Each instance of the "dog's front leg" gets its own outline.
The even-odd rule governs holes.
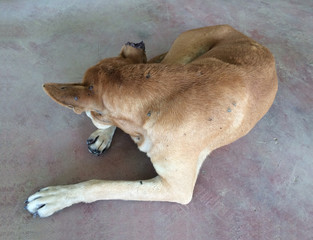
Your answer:
[[[28,198],[26,202],[26,209],[35,216],[43,217],[47,217],[58,211],[77,203],[84,202],[89,203],[100,200],[118,199],[123,200],[159,201],[166,201],[179,202],[172,193],[171,189],[165,180],[158,176],[150,180],[134,181],[116,181],[94,180],[71,185],[50,187],[44,188]]]
[[[99,129],[92,133],[87,140],[87,143],[89,152],[98,156],[101,154],[110,147],[114,133],[116,129],[116,127],[114,126],[109,126],[108,128],[104,129]]]

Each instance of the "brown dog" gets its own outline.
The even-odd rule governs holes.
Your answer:
[[[90,203],[99,200],[113,199],[151,201],[167,201],[186,204],[191,201],[194,187],[200,167],[207,156],[213,150],[230,143],[247,134],[264,115],[273,103],[277,90],[277,80],[274,58],[268,49],[227,25],[222,25],[191,30],[183,33],[177,38],[169,51],[147,62],[143,43],[136,44],[128,43],[123,47],[119,56],[102,60],[86,72],[82,84],[45,84],[44,89],[51,98],[62,105],[71,108],[79,114],[85,111],[98,129],[90,137],[87,142],[92,153],[99,154],[109,147],[116,127],[129,134],[137,144],[140,150],[146,152],[159,176],[152,179],[143,181],[112,181],[92,180],[72,185],[49,187],[43,189],[28,198],[26,209],[36,216],[46,217],[64,208],[80,202]]]

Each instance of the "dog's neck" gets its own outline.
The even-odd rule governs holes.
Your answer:
[[[104,106],[111,112],[120,112],[129,114],[130,112],[135,111],[136,113],[149,111],[149,108],[161,103],[162,101],[167,99],[169,95],[173,93],[173,89],[178,90],[182,88],[184,84],[184,81],[179,81],[179,76],[172,74],[174,75],[169,77],[168,70],[166,76],[163,74],[162,67],[151,64],[136,64],[134,65],[127,65],[114,69],[114,73],[109,74],[111,78],[106,82],[103,97]],[[122,99],[120,96],[127,97],[128,101],[121,104]],[[171,81],[168,80],[172,77]],[[165,68],[169,66],[164,66]]]
[[[148,120],[150,125],[154,123],[163,113],[171,110],[175,104],[174,96],[176,100],[195,84],[198,84],[200,79],[206,76],[200,76],[201,66],[192,66],[188,67],[181,65],[144,64],[132,64],[115,68],[110,74],[111,78],[107,79],[102,97],[107,119],[119,127],[123,126],[123,130],[130,134],[124,127],[135,122],[141,128]],[[179,119],[179,113],[175,113]],[[127,99],[126,103],[123,99]]]

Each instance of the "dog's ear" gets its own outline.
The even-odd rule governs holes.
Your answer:
[[[101,110],[103,106],[102,103],[97,95],[97,93],[93,87],[94,86],[88,86],[81,84],[64,84],[52,83],[48,83],[43,85],[44,91],[55,101],[63,106],[73,109],[75,113],[80,114],[84,111],[89,110]]]
[[[121,57],[129,59],[134,63],[145,63],[147,62],[147,58],[145,52],[145,45],[143,41],[139,43],[134,43],[130,42],[126,43],[122,48],[120,54]]]

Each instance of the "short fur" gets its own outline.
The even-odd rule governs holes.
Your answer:
[[[62,105],[71,108],[79,114],[85,111],[99,129],[91,135],[87,142],[91,153],[99,154],[109,147],[116,127],[129,134],[141,150],[147,153],[158,175],[153,179],[141,181],[112,181],[92,180],[72,185],[44,188],[28,198],[26,209],[33,214],[46,217],[64,208],[76,203],[110,199],[156,201],[167,201],[185,204],[190,203],[199,170],[204,160],[211,151],[234,141],[247,134],[264,115],[273,103],[277,90],[277,80],[274,58],[268,49],[227,25],[222,25],[191,30],[183,33],[177,38],[168,52],[147,61],[144,48],[141,42],[138,46],[131,43],[124,45],[118,57],[104,59],[87,71],[81,84],[45,84],[44,89],[51,98]]]

